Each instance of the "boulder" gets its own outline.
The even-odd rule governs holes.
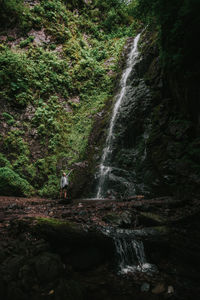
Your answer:
[[[164,292],[165,292],[166,289],[164,283],[159,283],[152,289],[152,293],[155,294],[160,294]]]
[[[63,270],[63,266],[61,260],[59,256],[55,254],[46,252],[47,253],[43,253],[35,257],[34,258],[33,262],[37,276],[40,282],[47,282],[52,281],[58,277],[61,276]]]
[[[140,290],[141,288],[141,292],[148,292],[150,288],[150,284],[146,282],[144,282],[141,286]]]
[[[128,211],[124,211],[123,213],[119,215],[120,214],[112,213],[114,212],[106,214],[103,218],[103,222],[104,221],[109,224],[116,226],[130,225],[132,221],[132,214]]]
[[[149,212],[140,212],[140,215],[138,217],[139,224],[141,224],[145,226],[151,226],[162,225],[166,223],[166,219],[161,216],[157,214]]]
[[[32,235],[43,239],[50,244],[51,248],[62,257],[66,265],[70,265],[74,268],[80,270],[93,268],[105,262],[113,259],[115,250],[112,238],[103,234],[100,230],[94,229],[84,229],[81,225],[61,220],[50,218],[39,218],[35,219],[19,220],[15,222],[19,231],[29,231]],[[36,271],[41,280],[53,279],[55,277],[62,271],[61,263],[59,257],[53,254],[43,253],[35,257],[34,264]]]
[[[174,287],[170,285],[169,287],[168,285],[167,294],[173,295],[171,294],[174,294]]]

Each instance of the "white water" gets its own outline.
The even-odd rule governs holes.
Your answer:
[[[127,64],[122,76],[120,83],[120,93],[117,95],[115,104],[113,110],[112,117],[110,123],[107,137],[101,160],[101,162],[99,170],[99,179],[96,198],[98,199],[103,198],[103,189],[106,177],[110,175],[109,174],[111,170],[111,166],[108,165],[109,161],[109,156],[111,155],[112,151],[113,133],[117,115],[122,102],[124,97],[126,93],[127,81],[130,74],[133,68],[137,61],[137,58],[139,54],[138,49],[138,42],[140,38],[141,33],[135,37],[135,38],[130,52],[127,60]]]
[[[122,238],[115,238],[115,244],[117,252],[120,258],[120,266],[121,268],[125,268],[128,265],[133,265],[137,266],[138,265],[142,265],[146,263],[146,259],[144,251],[144,249],[142,241],[130,240],[129,240]]]
[[[118,258],[118,262],[119,274],[124,274],[137,272],[148,273],[148,274],[157,273],[158,271],[157,267],[154,264],[148,263],[145,253],[143,241],[137,238],[137,236],[143,237],[147,237],[148,235],[152,236],[153,232],[146,229],[136,230],[115,228],[109,227],[105,227],[107,228],[102,228],[102,232],[106,235],[113,238]]]
[[[124,238],[118,238],[116,237],[114,238],[116,250],[119,258],[119,273],[122,274],[133,273],[137,271],[150,273],[157,272],[157,270],[156,266],[151,264],[147,262],[144,250],[143,242],[138,240],[128,240]]]

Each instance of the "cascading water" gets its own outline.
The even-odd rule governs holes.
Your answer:
[[[142,272],[149,272],[147,273],[157,272],[157,268],[153,265],[148,263],[145,255],[143,242],[140,240],[129,239],[123,238],[118,238],[116,237],[114,238],[116,250],[118,255],[119,263],[119,272],[120,274],[133,273],[137,271]]]
[[[110,171],[112,170],[112,166],[109,166],[111,154],[112,154],[112,145],[114,137],[113,134],[114,128],[119,110],[120,107],[126,94],[127,81],[132,70],[137,61],[137,58],[139,54],[138,49],[138,44],[140,37],[141,33],[135,37],[134,42],[128,57],[127,64],[127,65],[122,75],[122,77],[120,83],[120,93],[117,95],[115,104],[114,106],[112,115],[107,136],[105,146],[101,160],[99,171],[99,182],[98,182],[96,198],[103,198],[104,194],[104,186],[106,179],[109,175]]]
[[[119,257],[119,260],[120,272],[124,272],[124,270],[135,267],[135,268],[140,267],[146,263],[146,259],[144,251],[143,243],[140,241],[132,240],[128,240],[124,238],[114,238],[116,250]]]
[[[118,264],[119,274],[124,274],[138,272],[152,273],[156,273],[159,271],[155,265],[148,263],[146,257],[144,249],[144,245],[141,238],[147,238],[148,235],[152,236],[154,231],[148,230],[136,230],[118,229],[109,227],[111,228],[104,228],[103,233],[113,238],[115,245],[116,251],[118,258]]]

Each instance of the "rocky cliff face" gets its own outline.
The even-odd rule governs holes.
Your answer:
[[[146,196],[159,195],[166,195],[185,196],[192,193],[199,194],[199,164],[200,160],[198,146],[199,148],[199,140],[198,136],[199,128],[197,108],[198,91],[196,83],[192,82],[186,82],[181,74],[178,77],[163,68],[159,58],[158,41],[158,35],[155,31],[147,30],[143,34],[140,43],[140,57],[129,79],[128,90],[126,97],[121,107],[115,128],[115,140],[113,144],[113,153],[111,161],[111,165],[114,167],[109,181],[108,190],[122,196],[129,196],[133,194],[145,194]],[[96,147],[96,153],[103,146],[99,147],[100,135],[95,128],[94,132],[91,149]],[[95,154],[91,160],[97,164],[100,157]],[[105,141],[106,131],[104,124],[104,135],[101,130],[102,142]],[[101,123],[105,122],[105,118],[102,117]],[[95,180],[93,180],[93,190],[95,186]],[[94,167],[92,172],[96,173]]]
[[[199,130],[198,113],[199,109],[198,98],[199,90],[196,80],[187,81],[184,74],[173,70],[169,71],[166,67],[161,69],[159,66],[159,61],[156,54],[156,45],[153,41],[153,37],[151,34],[151,39],[153,43],[147,42],[142,51],[143,58],[149,58],[149,62],[144,69],[144,78],[147,85],[151,91],[152,98],[151,103],[151,108],[148,114],[149,122],[148,126],[149,132],[146,142],[146,153],[145,174],[149,174],[149,177],[144,176],[151,191],[161,194],[171,194],[184,196],[194,193],[199,193],[199,164],[200,160],[199,145],[199,137],[198,139]],[[148,42],[148,33],[146,38]]]

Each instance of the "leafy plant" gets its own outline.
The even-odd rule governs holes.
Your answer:
[[[33,188],[32,187],[28,182],[27,180],[23,179],[15,172],[9,168],[7,167],[2,167],[4,168],[0,168],[0,186],[1,194],[4,195],[26,196],[30,196],[33,192]]]
[[[20,46],[21,48],[26,47],[32,42],[33,42],[35,37],[33,36],[29,36],[28,38],[20,42]]]
[[[0,99],[9,109],[7,113],[13,109],[17,110],[13,119],[5,114],[4,118],[9,126],[13,124],[21,129],[12,131],[8,128],[7,133],[1,138],[2,166],[13,168],[20,177],[25,179],[44,196],[56,195],[58,188],[58,176],[61,167],[60,162],[64,159],[65,163],[64,168],[68,168],[75,162],[85,159],[90,133],[97,114],[102,111],[107,101],[112,97],[117,73],[121,71],[119,67],[120,56],[127,38],[134,33],[134,27],[130,26],[132,21],[127,12],[127,6],[120,0],[105,1],[95,0],[87,4],[83,1],[40,0],[30,11],[20,0],[21,15],[17,15],[10,24],[17,26],[18,34],[23,39],[18,45],[18,40],[13,37],[11,43],[15,41],[12,46],[6,42],[0,46],[0,84],[2,88],[0,92]],[[50,43],[32,43],[34,37],[28,37],[23,25],[28,23],[27,32],[30,28],[39,29],[44,29],[44,33],[49,37]],[[8,3],[18,3],[14,0],[8,0]],[[107,63],[108,59],[112,59],[112,64]]]
[[[13,125],[15,122],[14,117],[13,119],[13,115],[12,117],[9,113],[3,112],[2,115],[3,117],[6,121],[8,125]]]

